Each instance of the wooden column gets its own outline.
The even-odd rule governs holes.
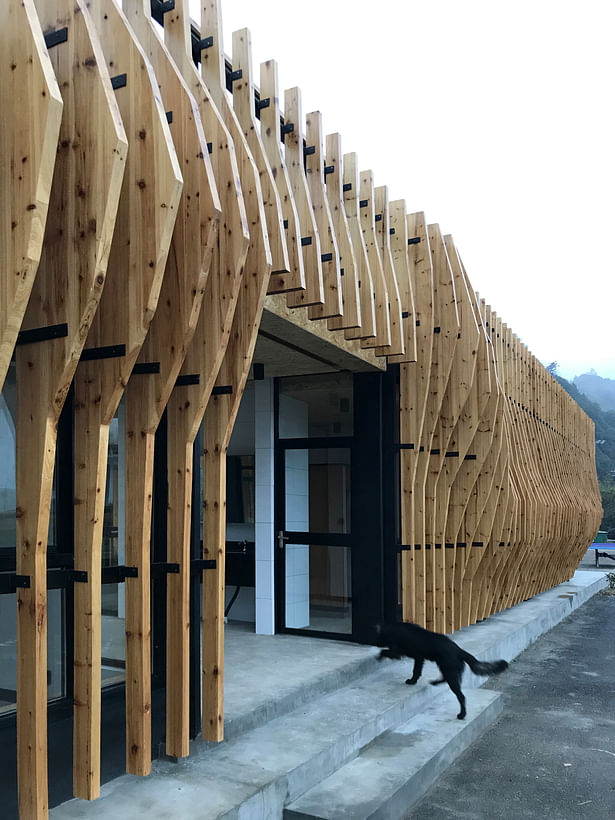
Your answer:
[[[216,560],[216,569],[203,574],[203,697],[202,734],[205,739],[216,741],[223,740],[224,724],[224,619],[225,559],[226,451],[249,371],[272,266],[262,194],[256,178],[254,184],[244,185],[244,198],[250,231],[250,239],[241,286],[233,319],[229,341],[216,383],[215,394],[207,405],[204,418],[204,501],[203,558]],[[213,36],[213,48],[207,50],[201,69],[210,90],[224,110],[225,121],[236,123],[234,113],[225,103],[225,78],[221,12],[219,2],[213,0],[202,8],[201,29],[203,36]],[[243,173],[250,160],[250,152],[245,144]]]
[[[65,29],[66,38],[50,50],[51,63],[62,90],[64,105],[45,235],[39,268],[22,327],[32,333],[58,325],[60,336],[17,347],[17,391],[19,412],[17,426],[17,573],[30,576],[30,587],[17,593],[17,741],[19,805],[22,818],[47,817],[47,622],[46,555],[57,424],[82,348],[102,293],[128,146],[104,61],[89,14],[81,3],[70,0],[40,0],[36,8],[44,33]],[[71,148],[77,141],[81,148],[78,153]]]
[[[126,15],[155,71],[164,108],[170,121],[170,130],[184,178],[184,187],[180,201],[158,306],[125,394],[126,414],[126,564],[138,568],[138,577],[126,580],[126,746],[127,772],[146,776],[151,771],[151,691],[150,542],[153,448],[155,433],[179,375],[188,348],[196,329],[217,239],[221,208],[197,102],[153,24],[148,0],[123,0]]]
[[[214,98],[199,74],[192,59],[188,0],[177,0],[174,12],[165,18],[165,39],[183,77],[195,95],[206,134],[211,141],[211,157],[213,172],[221,199],[222,219],[198,324],[187,351],[178,382],[172,392],[167,409],[168,419],[167,467],[168,473],[167,560],[179,564],[179,573],[167,576],[167,626],[166,749],[168,755],[185,758],[189,752],[190,573],[191,501],[194,442],[227,347],[249,244],[248,226],[238,164],[246,154],[246,143],[233,116],[227,112],[228,128]],[[244,182],[250,184],[249,176]]]
[[[101,652],[101,589],[102,533],[106,484],[109,427],[135,363],[157,305],[182,187],[181,173],[153,71],[121,11],[115,5],[91,0],[90,7],[109,72],[125,79],[114,93],[127,133],[143,137],[131,139],[109,259],[109,270],[101,301],[86,341],[86,350],[75,374],[75,568],[88,573],[88,582],[75,585],[74,616],[74,703],[73,786],[75,795],[92,801],[100,794]]]

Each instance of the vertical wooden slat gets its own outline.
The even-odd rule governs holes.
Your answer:
[[[321,299],[321,288],[318,281],[306,281],[301,242],[301,228],[286,164],[282,151],[281,122],[281,114],[278,93],[278,72],[275,60],[268,60],[260,65],[260,100],[269,103],[260,110],[261,140],[268,159],[280,199],[290,270],[288,274],[271,274],[268,293],[288,292],[307,289],[306,299],[308,304]]]
[[[154,436],[182,366],[188,347],[196,329],[214,251],[216,247],[221,210],[199,110],[195,99],[154,26],[148,0],[124,0],[124,11],[155,71],[163,104],[170,120],[170,129],[184,179],[184,183],[158,306],[139,356],[138,364],[159,371],[133,375],[126,388],[126,563],[138,568],[138,578],[126,579],[126,744],[127,772],[146,776],[151,771],[151,690],[150,543],[153,448]]]
[[[0,86],[0,108],[3,112],[3,126],[0,130],[0,207],[3,217],[0,223],[0,391],[4,382],[17,337],[27,306],[41,254],[63,105],[53,68],[49,58],[33,0],[11,0],[6,8],[0,34],[0,51],[2,55],[3,81]]]
[[[372,312],[368,313],[368,320],[364,329],[359,292],[359,275],[348,222],[343,201],[343,174],[341,140],[340,134],[331,134],[326,136],[326,155],[324,161],[326,168],[326,192],[332,227],[337,240],[337,245],[340,256],[340,269],[343,305],[343,317],[331,318],[326,325],[329,330],[346,329],[353,333],[352,338],[364,338],[372,335],[373,325],[369,320]]]
[[[217,380],[220,391],[208,403],[204,418],[204,493],[203,558],[216,560],[216,568],[203,574],[203,700],[202,733],[205,740],[222,741],[224,732],[224,636],[226,451],[249,371],[272,266],[262,194],[257,177],[252,176],[244,188],[244,197],[250,232],[250,239],[241,286],[233,319],[229,341]],[[214,45],[201,64],[203,76],[221,109],[227,123],[235,122],[235,115],[226,100],[221,11],[218,0],[210,0],[202,6],[201,31],[204,36],[213,36]],[[249,173],[248,164],[252,162],[248,146],[244,143],[241,173]],[[237,151],[243,134],[235,142]]]
[[[292,192],[296,206],[301,234],[301,242],[306,280],[306,291],[288,294],[287,303],[289,308],[320,305],[325,305],[325,291],[320,238],[304,169],[303,120],[301,95],[300,88],[285,89],[284,100],[285,132],[284,137],[286,163]]]
[[[390,224],[388,190],[386,186],[378,186],[374,191],[375,231],[387,289],[391,322],[392,343],[390,351],[383,351],[392,355],[398,354],[406,357],[405,344],[405,334],[403,326],[402,309],[396,272],[391,250],[390,238]],[[413,352],[411,352],[408,359],[412,360]]]
[[[85,346],[95,355],[99,349],[123,344],[123,355],[80,362],[75,378],[75,568],[89,573],[87,583],[76,584],[74,604],[74,696],[73,787],[75,795],[90,800],[100,796],[101,587],[102,533],[105,497],[109,427],[142,345],[158,301],[182,186],[181,173],[153,71],[119,7],[96,0],[88,2],[109,71],[115,76],[125,75],[125,83],[114,92],[127,133],[144,135],[130,142],[105,288]]]
[[[369,171],[362,171],[359,175],[358,208],[358,218],[360,223],[370,269],[374,291],[377,337],[378,346],[376,350],[377,355],[386,355],[403,352],[398,347],[398,340],[393,323],[394,318],[391,314],[387,286],[375,232],[375,210],[373,173]],[[356,162],[356,155],[350,154],[343,158],[351,165]],[[373,347],[371,340],[360,343],[362,347]]]
[[[350,233],[350,237],[357,266],[357,271],[362,323],[361,329],[353,329],[345,330],[344,339],[361,339],[363,347],[375,347],[382,341],[377,336],[377,331],[374,283],[371,272],[360,219],[359,206],[359,181],[358,166],[356,154],[351,153],[343,155],[343,202]],[[387,315],[384,319],[384,335],[380,337],[390,341],[390,327]]]
[[[23,323],[24,330],[66,323],[65,337],[19,346],[16,354],[18,407],[17,434],[17,572],[30,576],[30,588],[17,592],[17,733],[19,815],[30,818],[47,816],[47,631],[46,554],[57,424],[78,360],[102,292],[124,170],[126,139],[101,51],[89,15],[81,3],[70,0],[40,1],[36,7],[44,33],[66,27],[66,40],[53,48],[50,56],[62,93],[64,106],[41,261]],[[71,148],[76,143],[82,147],[78,153]]]
[[[166,752],[176,757],[186,757],[189,751],[190,646],[189,587],[190,583],[191,489],[194,474],[193,445],[227,346],[249,243],[248,225],[237,160],[245,154],[245,142],[234,117],[227,117],[229,128],[192,60],[188,0],[177,0],[174,11],[165,19],[165,39],[176,63],[197,101],[205,132],[211,142],[212,168],[221,199],[222,220],[197,326],[187,351],[180,375],[188,382],[174,386],[167,409],[167,457],[168,479],[167,560],[179,564],[179,573],[167,577],[167,631]]]

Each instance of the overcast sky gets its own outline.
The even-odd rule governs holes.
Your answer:
[[[302,89],[304,113],[321,110],[325,133],[341,132],[343,151],[357,151],[361,169],[372,168],[377,185],[387,184],[391,199],[404,198],[409,211],[422,210],[447,233],[452,233],[474,287],[545,364],[557,359],[562,374],[569,378],[592,367],[601,375],[615,378],[613,226],[615,222],[614,119],[615,5],[607,0],[510,2],[479,0],[313,0],[303,3],[286,0],[224,0],[224,49],[230,57],[233,31],[247,26],[251,31],[256,82],[261,61],[273,58],[279,63],[281,101],[284,89],[297,85]],[[200,16],[200,0],[190,0],[195,21]]]

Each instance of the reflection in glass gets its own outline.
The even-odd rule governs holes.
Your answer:
[[[285,628],[304,629],[345,634],[352,634],[351,553],[349,546],[339,546],[288,544],[285,549],[285,574],[286,594]]]
[[[346,372],[320,375],[282,378],[279,383],[279,438],[351,436],[353,432],[353,375]]]
[[[108,453],[106,492],[103,524],[102,567],[120,565],[124,564],[124,513],[125,491],[124,448],[124,427],[123,404],[122,402],[110,426]],[[125,674],[125,584],[102,584],[102,686],[109,685],[124,681]]]
[[[289,449],[285,451],[285,530],[298,532],[348,533],[350,529],[350,448],[311,448],[309,449]]]

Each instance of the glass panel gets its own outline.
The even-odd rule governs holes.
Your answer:
[[[279,438],[351,436],[353,432],[353,379],[351,374],[343,373],[282,378],[279,384]]]
[[[16,548],[16,461],[15,457],[16,449],[15,433],[16,403],[16,386],[15,367],[10,365],[0,398],[0,463],[2,467],[0,474],[0,548]]]
[[[287,628],[302,629],[348,634],[352,633],[351,565],[351,549],[346,546],[333,546],[290,544],[285,546],[285,575],[286,595],[285,624]]]
[[[110,426],[104,518],[103,523],[102,566],[124,565],[124,507],[125,501],[124,440],[124,406],[122,401]],[[102,584],[102,686],[123,682],[125,677],[125,584]]]
[[[47,606],[48,619],[47,624],[48,645],[47,650],[47,659],[48,699],[52,700],[66,696],[65,617],[65,590],[55,589],[48,591]],[[17,652],[16,629],[16,597],[12,594],[0,595],[0,714],[16,709],[16,662]]]
[[[289,531],[335,533],[348,533],[350,529],[350,448],[345,448],[291,449],[285,451],[285,529]]]

